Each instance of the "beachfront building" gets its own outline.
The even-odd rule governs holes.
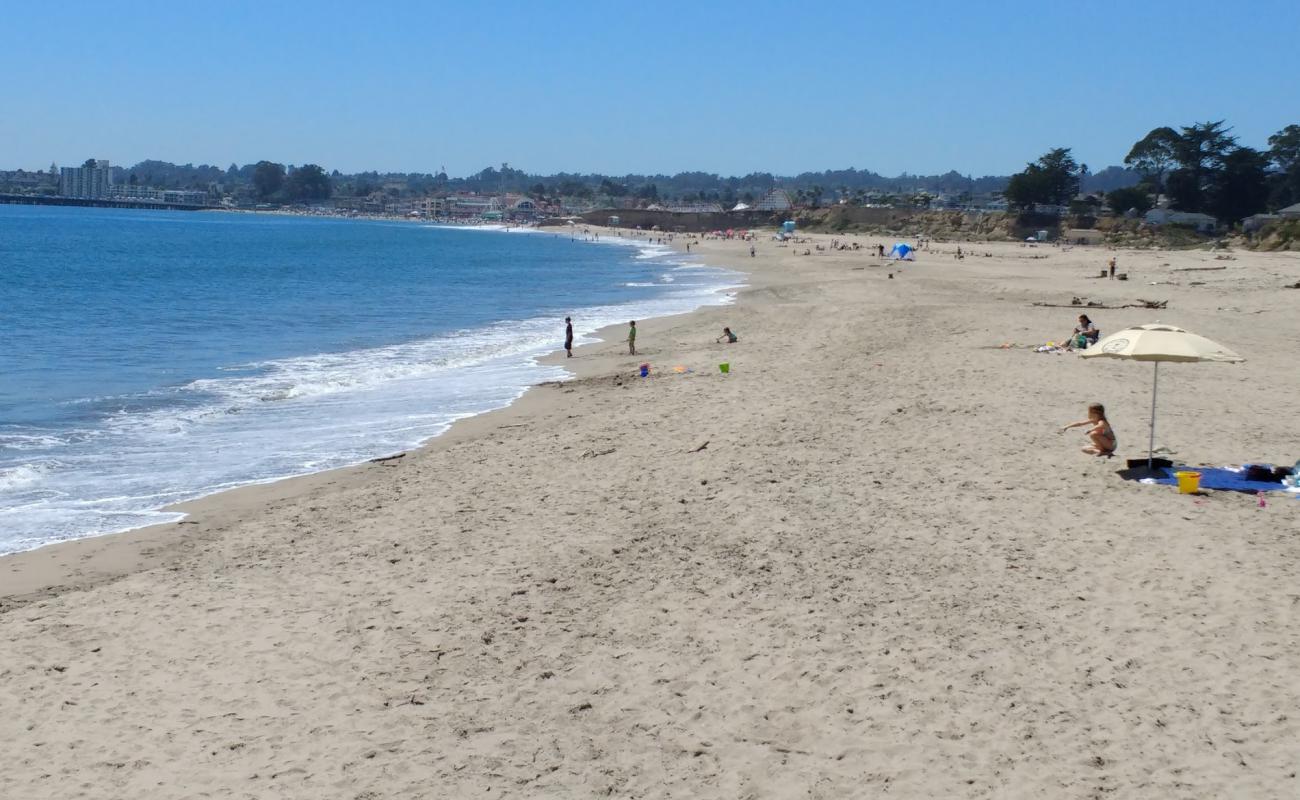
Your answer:
[[[1185,212],[1164,208],[1156,208],[1147,212],[1144,218],[1147,223],[1154,225],[1178,225],[1190,227],[1201,233],[1213,234],[1217,227],[1217,219],[1211,215],[1195,212]]]
[[[208,201],[208,196],[206,192],[194,190],[160,189],[128,185],[113,185],[110,190],[109,196],[113,199],[130,200],[142,200],[172,204],[185,205],[205,205]]]
[[[106,160],[94,160],[81,167],[66,167],[61,169],[59,191],[60,196],[86,199],[101,199],[110,197],[113,187],[110,163]]]
[[[527,196],[507,195],[505,205],[506,216],[510,219],[516,221],[533,221],[540,215],[541,209],[535,201]]]
[[[423,217],[432,218],[446,216],[446,198],[438,197],[425,197],[416,202],[416,208]]]
[[[786,211],[791,209],[795,206],[788,192],[783,189],[772,189],[760,200],[754,206],[754,210],[765,211]]]
[[[436,198],[426,198],[417,204],[417,208],[427,216],[432,217],[458,219],[471,219],[475,218],[498,219],[502,217],[504,212],[502,204],[498,198],[489,196],[465,193]]]

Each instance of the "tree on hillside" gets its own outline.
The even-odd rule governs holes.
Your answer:
[[[1213,174],[1206,209],[1218,219],[1232,223],[1263,210],[1266,206],[1269,195],[1267,172],[1269,157],[1259,151],[1246,147],[1237,147],[1224,156],[1220,169]]]
[[[1133,209],[1140,216],[1153,207],[1153,202],[1145,186],[1132,186],[1113,190],[1105,195],[1107,204],[1115,213],[1124,214]]]
[[[258,197],[265,199],[275,194],[284,186],[286,174],[284,165],[264,160],[256,163],[252,177],[252,182]]]
[[[1174,143],[1173,150],[1177,166],[1168,176],[1167,193],[1170,197],[1172,206],[1184,211],[1208,212],[1213,192],[1213,185],[1223,168],[1226,158],[1236,147],[1236,140],[1224,126],[1224,120],[1214,122],[1205,122],[1183,127]]]
[[[1080,189],[1083,192],[1108,192],[1115,189],[1129,187],[1143,181],[1142,176],[1134,169],[1116,166],[1111,166],[1097,172],[1082,177]]]
[[[285,183],[286,194],[291,201],[320,200],[330,198],[332,191],[332,185],[329,177],[320,166],[313,164],[305,164],[289,174]]]
[[[1141,140],[1136,143],[1124,160],[1125,165],[1135,169],[1142,177],[1142,182],[1148,186],[1150,192],[1160,194],[1164,192],[1166,175],[1178,163],[1175,150],[1180,138],[1178,132],[1169,127],[1161,127],[1152,130]]]
[[[599,193],[605,195],[612,197],[622,197],[628,194],[627,187],[617,182],[607,179],[603,179],[600,184]]]
[[[1270,140],[1270,145],[1282,142],[1281,153],[1270,150],[1267,154],[1239,145],[1224,120],[1199,123],[1177,129],[1165,127],[1153,130],[1133,147],[1125,161],[1143,174],[1146,187],[1153,191],[1163,189],[1172,207],[1183,211],[1208,213],[1229,224],[1264,209],[1269,202],[1270,190],[1277,192],[1275,178],[1271,184],[1268,171],[1270,161],[1279,165],[1287,159],[1288,144],[1291,140],[1284,131]],[[1300,128],[1296,128],[1294,140],[1295,151],[1300,151]]]
[[[1268,141],[1270,148],[1268,155],[1277,172],[1271,178],[1269,205],[1274,209],[1282,208],[1300,202],[1300,125],[1292,124],[1270,137]]]
[[[1081,175],[1079,166],[1072,156],[1069,148],[1056,148],[1043,155],[1037,162],[1027,164],[1026,170],[1011,176],[1003,195],[1011,206],[1023,210],[1031,208],[1037,204],[1066,205],[1078,192]]]

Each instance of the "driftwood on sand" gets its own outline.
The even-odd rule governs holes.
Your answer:
[[[1136,303],[1131,303],[1120,305],[1108,305],[1092,301],[1086,303],[1079,301],[1076,297],[1075,302],[1068,304],[1058,304],[1042,302],[1033,302],[1032,306],[1038,307],[1061,308],[1086,308],[1110,310],[1132,308],[1161,309],[1167,308],[1168,300],[1152,300],[1138,299]]]

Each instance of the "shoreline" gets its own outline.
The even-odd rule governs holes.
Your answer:
[[[376,465],[374,458],[363,462],[231,487],[157,509],[186,514],[182,519],[40,545],[30,549],[0,555],[0,614],[27,603],[71,591],[79,591],[144,570],[156,568],[191,551],[195,539],[204,537],[209,526],[193,517],[216,510],[222,515],[234,510],[240,518],[269,503],[297,497],[317,487]],[[541,384],[529,385],[509,404],[454,421],[446,430],[401,453],[403,457],[430,452],[485,433],[507,423],[494,421],[499,414],[506,421],[534,413]],[[534,357],[539,366],[563,366],[572,374],[560,382],[589,378],[597,368],[590,360],[590,355],[611,356],[605,349],[621,345],[622,326],[616,322],[585,335],[599,340],[575,347],[575,359],[564,359],[562,348]],[[735,265],[700,264],[742,274],[744,283],[716,290],[731,297],[733,302],[702,305],[691,311],[638,320],[638,329],[651,331],[670,325],[669,321],[734,306],[745,292],[754,288],[753,275]],[[614,236],[634,244],[636,232],[614,229]],[[683,248],[673,243],[665,245],[679,255],[687,255]],[[601,232],[612,230],[600,226],[586,225]],[[486,230],[482,226],[449,226]],[[487,232],[514,233],[510,228]],[[536,233],[554,233],[537,228]]]

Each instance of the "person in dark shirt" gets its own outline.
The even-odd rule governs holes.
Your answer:
[[[570,317],[565,317],[565,339],[564,348],[569,358],[573,357],[572,349],[573,345],[573,329],[571,319]]]

